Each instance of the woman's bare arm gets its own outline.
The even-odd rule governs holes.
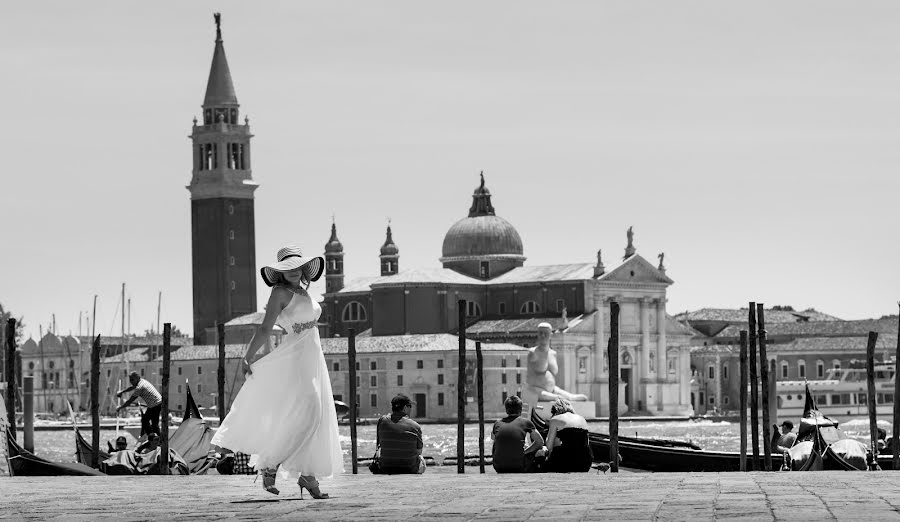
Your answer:
[[[262,324],[258,327],[249,344],[248,350],[244,358],[247,365],[246,370],[251,373],[249,366],[253,361],[254,357],[257,352],[268,340],[277,317],[290,301],[293,295],[291,291],[285,288],[278,286],[274,286],[266,308],[266,312]]]

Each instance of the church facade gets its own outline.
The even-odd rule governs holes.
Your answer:
[[[693,331],[666,315],[666,291],[673,282],[666,274],[662,262],[656,267],[636,252],[630,231],[623,261],[607,270],[598,251],[597,262],[528,267],[520,234],[510,223],[497,215],[482,175],[467,216],[453,225],[444,237],[440,267],[399,269],[399,251],[389,227],[381,250],[381,275],[344,281],[343,266],[344,251],[335,224],[325,248],[326,282],[320,331],[324,337],[347,337],[351,328],[362,337],[459,333],[459,302],[463,300],[466,334],[471,339],[521,346],[523,352],[535,343],[538,323],[550,322],[553,328],[551,346],[556,352],[560,368],[556,385],[573,393],[583,393],[596,403],[596,416],[608,414],[609,365],[606,350],[609,337],[609,306],[612,301],[620,304],[620,410],[652,415],[690,415],[690,345]]]

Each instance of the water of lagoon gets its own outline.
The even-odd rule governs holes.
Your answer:
[[[663,438],[692,441],[703,449],[723,451],[738,451],[740,446],[739,431],[740,425],[736,422],[729,422],[703,420],[695,421],[660,422],[644,421],[624,421],[620,423],[620,435]],[[69,462],[74,460],[74,435],[71,430],[35,431],[35,454],[51,460]],[[424,443],[423,455],[433,457],[439,462],[445,457],[456,455],[456,444],[457,426],[449,424],[430,424],[422,426]],[[869,438],[868,419],[861,417],[854,417],[843,420],[841,427],[848,436],[868,445]],[[358,426],[358,454],[360,458],[373,456],[375,449],[375,424]],[[478,455],[478,424],[466,424],[465,429],[465,450],[467,455]],[[346,471],[350,470],[350,444],[349,427],[343,424],[339,429],[340,440],[344,450]],[[105,448],[107,440],[115,441],[115,430],[101,430],[101,445]],[[590,423],[592,431],[608,433],[608,424],[603,422]],[[489,455],[491,446],[490,435],[491,423],[485,424],[485,450]],[[891,433],[891,423],[879,420],[879,426]],[[129,440],[129,447],[133,447],[136,441],[132,436],[123,430],[122,434]],[[18,441],[22,443],[22,435],[20,430]],[[90,439],[90,431],[82,434]]]

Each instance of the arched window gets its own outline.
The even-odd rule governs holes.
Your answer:
[[[476,302],[470,301],[466,301],[466,313],[467,317],[481,317],[481,310],[479,304]]]
[[[708,379],[713,380],[711,379],[715,379],[715,367],[713,364],[709,364],[707,369],[708,371]]]
[[[525,314],[530,314],[539,313],[541,310],[540,306],[537,302],[533,301],[527,301],[522,305],[520,309],[520,313]]]
[[[805,365],[806,367],[805,361],[801,359],[797,361],[798,369],[798,377],[802,379],[802,378],[806,378],[806,372]]]
[[[367,314],[364,306],[360,303],[356,301],[352,301],[345,306],[342,313],[342,319],[344,322],[365,321],[367,320]]]
[[[825,373],[824,370],[824,362],[821,360],[817,360],[816,362],[817,378],[824,378]]]
[[[789,369],[789,365],[787,361],[781,361],[780,365],[781,369],[781,378],[783,379],[787,379],[788,377]]]

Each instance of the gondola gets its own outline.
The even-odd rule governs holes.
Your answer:
[[[619,436],[618,441],[619,464],[621,467],[658,472],[740,471],[740,452],[707,451],[690,442],[662,439]],[[610,462],[609,434],[589,433],[589,441],[595,462]],[[545,437],[550,425],[532,410],[531,420]],[[784,461],[781,455],[772,455],[772,464],[774,469],[779,469]],[[760,456],[755,469],[763,469],[764,458]],[[748,468],[754,458],[747,456]]]
[[[799,424],[797,439],[789,452],[790,460],[786,468],[797,471],[838,470],[847,471],[863,471],[867,469],[866,458],[866,449],[863,444],[849,438],[838,427],[839,423],[821,413],[817,408],[807,385],[804,412]],[[884,459],[878,459],[879,464]]]
[[[187,385],[186,393],[187,397],[185,412],[181,423],[169,438],[169,448],[182,458],[191,474],[202,473],[215,464],[213,458],[209,456],[210,442],[213,435],[213,431],[202,416],[193,398],[189,385]],[[90,465],[92,458],[92,447],[82,435],[76,425],[75,429],[76,447],[76,457],[79,463]],[[97,465],[103,470],[102,463],[112,457],[110,453],[101,450]]]
[[[83,464],[77,463],[71,463],[55,462],[39,457],[19,446],[7,427],[6,431],[7,449],[7,458],[11,476],[104,476],[104,474]]]

